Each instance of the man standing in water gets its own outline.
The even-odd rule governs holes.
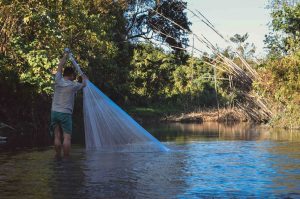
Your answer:
[[[63,148],[64,157],[68,157],[70,152],[71,145],[72,125],[72,115],[74,103],[74,99],[76,92],[86,86],[86,82],[87,78],[85,75],[82,75],[82,83],[75,81],[76,75],[74,68],[70,67],[66,67],[62,73],[63,66],[67,60],[68,54],[69,53],[65,52],[63,57],[60,61],[55,77],[55,86],[54,95],[52,103],[51,114],[51,123],[50,125],[51,135],[54,131],[54,142],[56,154],[56,157],[59,158],[61,157],[61,148]],[[63,138],[63,145],[62,142],[62,136]]]

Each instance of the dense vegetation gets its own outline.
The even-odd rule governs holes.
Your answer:
[[[269,50],[269,54],[264,63],[259,66],[258,70],[261,75],[261,80],[255,83],[254,87],[259,93],[269,100],[270,106],[273,107],[273,118],[270,120],[272,125],[290,128],[300,128],[300,122],[300,55],[300,3],[294,3],[296,2],[289,3],[286,1],[274,1],[271,7],[272,11],[272,17],[273,19],[271,24],[272,32],[267,36],[265,41]]]
[[[28,139],[31,145],[44,145],[49,142],[48,129],[51,105],[51,96],[53,92],[53,73],[64,48],[68,46],[72,49],[78,61],[91,80],[110,97],[121,106],[126,108],[139,107],[156,107],[167,112],[171,110],[180,111],[189,111],[204,107],[215,108],[219,102],[221,107],[232,107],[236,102],[243,103],[243,98],[239,91],[243,86],[236,81],[230,82],[221,80],[231,78],[225,73],[219,70],[216,75],[218,79],[214,82],[214,70],[210,63],[214,57],[205,56],[197,58],[191,56],[183,50],[188,42],[188,36],[181,28],[189,29],[190,23],[186,16],[185,3],[175,0],[152,0],[132,1],[121,0],[117,1],[105,0],[84,1],[80,0],[46,1],[31,0],[27,1],[14,1],[0,0],[0,37],[0,122],[12,127],[20,134],[26,135],[21,139]],[[299,126],[300,120],[299,112],[300,94],[299,64],[300,60],[299,41],[299,32],[300,4],[290,5],[275,1],[272,5],[272,31],[266,38],[266,44],[270,51],[267,58],[259,65],[252,60],[251,56],[255,52],[255,48],[246,42],[248,35],[236,35],[230,40],[237,44],[237,49],[250,64],[257,69],[261,77],[259,81],[254,83],[253,92],[257,92],[266,98],[270,107],[274,107],[272,121],[274,125],[293,127]],[[75,113],[75,121],[82,121],[81,104],[76,102]],[[238,62],[230,48],[223,50],[224,55]],[[154,40],[169,45],[172,50],[158,47],[153,44]],[[162,15],[166,16],[176,22],[179,26],[169,23]],[[77,130],[82,128],[81,122],[75,122]],[[82,99],[78,94],[77,101]]]
[[[184,10],[185,3],[170,0],[158,1],[151,0],[135,1],[120,0],[116,1],[106,0],[84,1],[79,0],[45,1],[36,0],[24,1],[12,0],[14,1],[0,0],[0,66],[0,87],[1,95],[0,102],[1,106],[0,115],[0,121],[14,128],[18,133],[23,134],[36,145],[36,143],[44,144],[48,139],[48,128],[51,104],[51,96],[53,92],[53,73],[57,66],[58,61],[65,47],[70,47],[84,70],[93,82],[120,105],[127,103],[134,104],[136,100],[132,81],[134,74],[132,70],[137,53],[136,49],[140,48],[139,41],[146,41],[152,38],[158,41],[164,41],[175,48],[174,53],[179,57],[185,55],[175,47],[185,47],[187,40],[187,35],[177,26],[171,26],[160,14],[166,15],[183,27],[189,30],[189,23]],[[166,38],[166,34],[171,35],[174,39]],[[160,88],[154,88],[152,94]],[[153,96],[147,96],[150,102]],[[80,115],[80,109],[78,111],[75,115]],[[163,30],[158,32],[158,27]]]

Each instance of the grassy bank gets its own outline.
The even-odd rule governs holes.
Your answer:
[[[143,123],[145,122],[160,121],[164,118],[169,116],[171,115],[175,115],[184,111],[183,109],[178,107],[172,106],[161,106],[155,105],[153,106],[141,107],[135,106],[127,107],[126,106],[125,111],[136,120]]]
[[[160,122],[170,122],[191,123],[214,122],[226,123],[237,122],[254,122],[241,109],[233,108],[223,108],[219,109],[213,108],[202,108],[191,110],[184,110],[183,108],[171,106],[150,106],[146,107],[128,107],[124,110],[136,120],[141,123]],[[274,117],[267,123],[264,121],[255,121],[255,123],[266,124],[265,128],[266,127],[271,128],[294,129],[300,129],[300,126],[295,125],[291,125],[291,121],[295,122],[298,118],[297,114],[293,117],[286,117],[286,115],[282,116],[284,112],[280,114],[274,114]]]
[[[126,108],[126,111],[134,118],[138,121],[143,123],[156,121],[163,122],[179,122],[188,123],[193,122],[197,123],[208,122],[245,122],[249,120],[241,110],[233,108],[231,109],[222,108],[218,110],[219,109],[213,108],[208,108],[194,109],[193,111],[189,110],[185,110],[181,108],[178,108],[170,106],[153,106],[151,107],[132,107]]]

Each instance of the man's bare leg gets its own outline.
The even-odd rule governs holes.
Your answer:
[[[54,143],[56,153],[55,157],[57,158],[61,158],[61,130],[59,126],[60,125],[56,125],[55,129],[54,130],[54,136],[55,134]]]
[[[67,156],[68,158],[70,154],[71,142],[71,135],[66,133],[64,133],[63,149],[65,159]]]

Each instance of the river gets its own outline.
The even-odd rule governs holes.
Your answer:
[[[170,124],[148,124],[145,128],[170,148],[170,152],[160,153],[106,153],[94,151],[86,151],[81,143],[73,145],[71,158],[67,160],[55,161],[53,148],[19,150],[14,152],[0,151],[0,184],[1,198],[86,198],[151,198],[155,199],[164,198],[294,198],[300,198],[300,131],[274,130],[242,123],[235,125],[223,125],[215,123],[193,124],[184,124],[172,123]]]

